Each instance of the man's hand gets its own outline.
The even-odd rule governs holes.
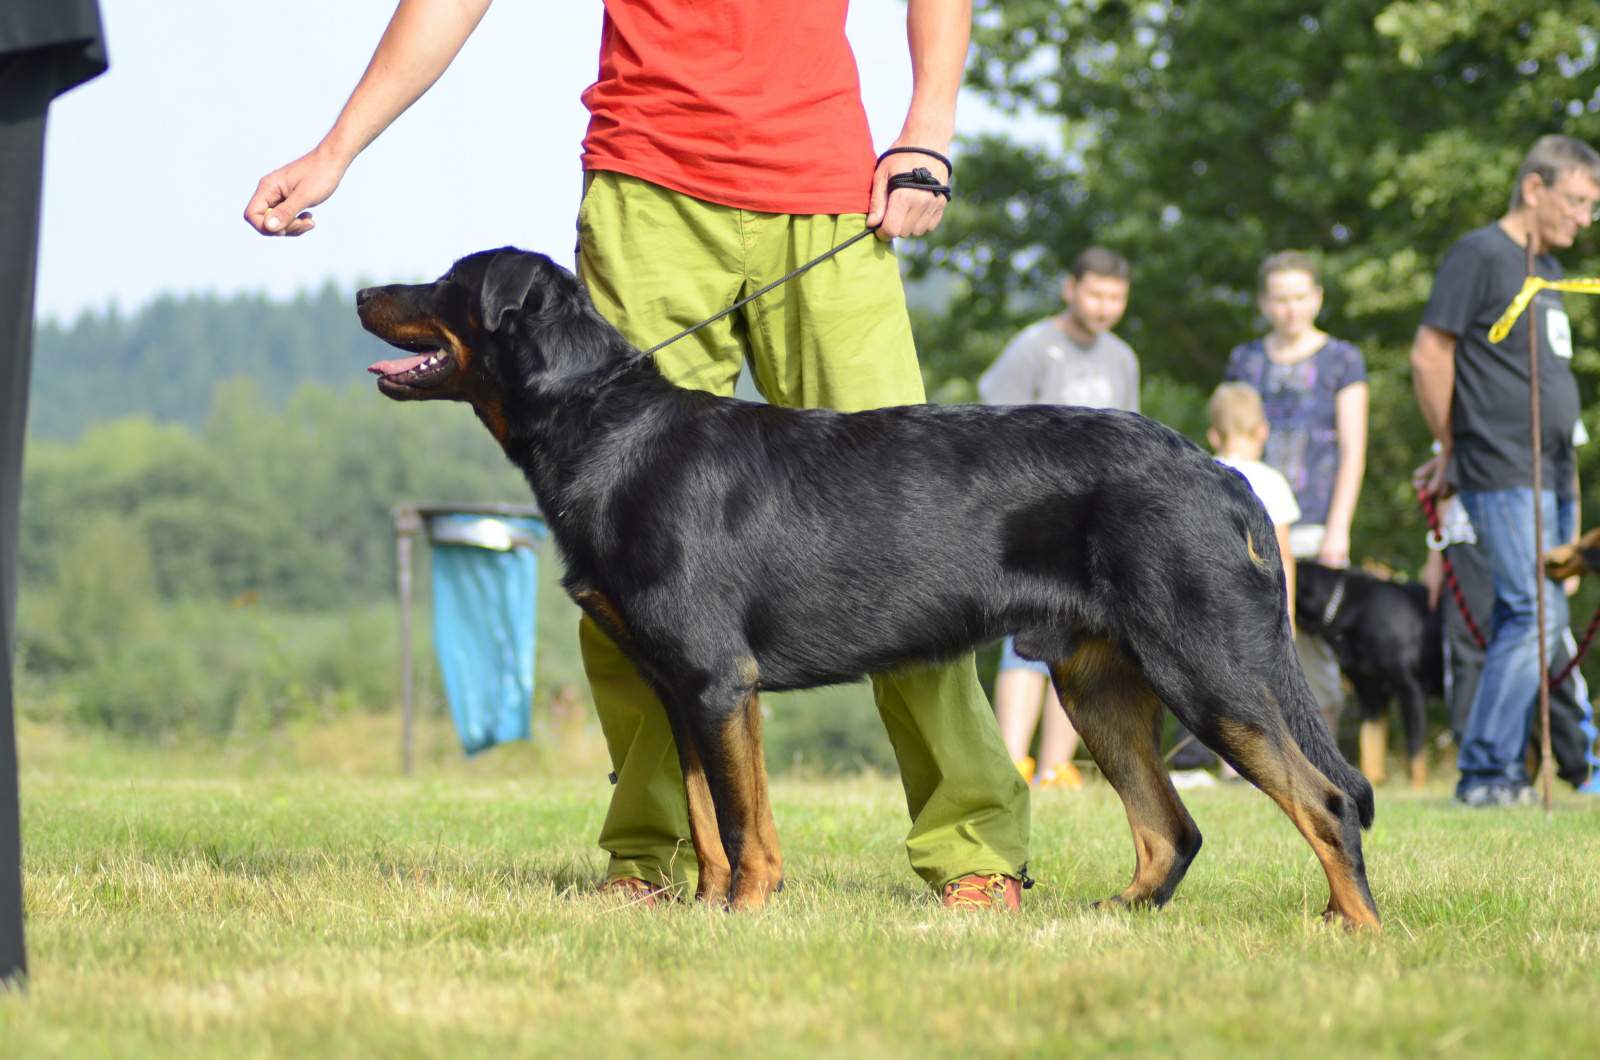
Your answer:
[[[1412,485],[1419,493],[1441,501],[1448,496],[1447,474],[1450,454],[1446,451],[1432,457],[1413,472]]]
[[[1334,568],[1346,568],[1349,564],[1349,530],[1329,525],[1326,529],[1316,560],[1322,565]]]
[[[867,220],[869,226],[877,225],[876,234],[879,239],[888,240],[901,236],[918,237],[932,231],[941,222],[946,203],[944,197],[931,192],[902,187],[891,196],[886,191],[890,177],[922,167],[928,169],[935,178],[947,185],[951,175],[938,159],[918,153],[896,153],[883,158],[875,170]],[[898,143],[894,146],[927,146]]]
[[[299,236],[314,229],[315,223],[309,208],[320,204],[332,195],[342,179],[347,165],[318,149],[264,176],[260,181],[244,212],[244,220],[264,236]]]
[[[1418,580],[1426,588],[1429,611],[1437,610],[1445,580],[1442,552],[1430,549]]]

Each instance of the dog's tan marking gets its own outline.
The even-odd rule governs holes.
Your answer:
[[[680,757],[683,767],[691,840],[698,864],[697,900],[719,904],[727,900],[732,880],[732,870],[723,846],[704,767],[691,741],[680,740]]]
[[[1425,787],[1428,775],[1427,756],[1426,751],[1420,751],[1409,759],[1409,782],[1412,790],[1420,790]]]
[[[1374,785],[1384,783],[1386,779],[1388,724],[1386,719],[1370,719],[1362,721],[1359,732],[1359,756],[1361,773]]]
[[[509,426],[500,400],[491,398],[471,398],[470,401],[474,411],[503,449],[507,446],[509,439]]]
[[[1324,917],[1341,917],[1347,926],[1381,930],[1377,913],[1358,882],[1353,861],[1343,839],[1343,822],[1328,808],[1330,800],[1349,798],[1311,764],[1286,730],[1271,738],[1256,727],[1222,717],[1218,721],[1219,734],[1244,775],[1280,806],[1310,845],[1324,869],[1330,888],[1330,900]]]
[[[777,833],[771,809],[761,732],[762,722],[758,696],[753,691],[743,703],[741,714],[729,735],[729,745],[737,747],[740,770],[735,779],[744,820],[732,905],[737,909],[756,909],[762,907],[782,881],[782,862]]]
[[[1245,534],[1245,542],[1250,560],[1257,568],[1265,573],[1272,573],[1272,567],[1270,561],[1259,552],[1248,530]]]
[[[572,599],[613,641],[619,644],[625,643],[627,638],[626,629],[619,611],[611,600],[598,591],[591,588],[578,588],[571,593]]]

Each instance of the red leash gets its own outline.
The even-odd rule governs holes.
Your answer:
[[[1430,530],[1429,541],[1430,548],[1436,547],[1442,561],[1446,580],[1469,632],[1480,649],[1487,650],[1487,640],[1476,622],[1457,579],[1453,566],[1445,550],[1443,537],[1435,500],[1431,494],[1418,490],[1418,498]]]
[[[1486,639],[1471,612],[1444,547],[1442,531],[1433,495],[1418,490],[1418,498],[1430,530],[1430,548],[1437,544],[1446,580],[1469,632],[1481,650],[1487,648]],[[1578,645],[1576,652],[1559,673],[1548,677],[1549,687],[1553,689],[1561,685],[1577,667],[1587,652],[1600,629],[1600,609],[1597,610]]]

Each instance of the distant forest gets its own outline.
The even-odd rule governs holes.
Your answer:
[[[361,329],[354,312],[353,292],[329,282],[289,300],[272,300],[261,294],[161,296],[132,314],[111,310],[83,313],[70,323],[46,321],[37,328],[29,430],[34,437],[61,440],[76,438],[89,425],[133,414],[199,427],[206,419],[216,384],[232,378],[251,378],[270,403],[279,404],[306,382],[340,386],[362,380],[365,365],[383,356],[384,347]]]

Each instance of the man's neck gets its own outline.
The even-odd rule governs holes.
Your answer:
[[[1088,347],[1093,345],[1099,335],[1088,329],[1069,311],[1058,315],[1058,324],[1071,340],[1081,347]]]
[[[1499,227],[1516,245],[1527,248],[1532,241],[1534,254],[1542,254],[1547,252],[1539,243],[1534,226],[1527,210],[1523,208],[1509,212],[1498,221]]]

